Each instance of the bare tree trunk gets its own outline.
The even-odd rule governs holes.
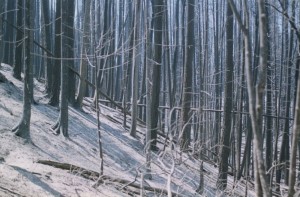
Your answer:
[[[156,144],[157,142],[158,119],[159,115],[158,106],[159,108],[159,100],[161,75],[162,53],[162,24],[163,20],[164,8],[163,0],[154,0],[153,9],[153,17],[154,41],[155,45],[154,52],[153,57],[154,55],[154,63],[152,64],[153,68],[152,75],[152,79],[151,96],[152,94],[151,103],[151,150],[157,150]]]
[[[25,3],[25,18],[24,33],[25,43],[23,43],[23,63],[25,64],[24,79],[23,102],[23,112],[22,117],[20,121],[12,130],[16,135],[24,138],[28,140],[30,140],[30,128],[31,112],[31,108],[33,93],[33,74],[32,69],[33,71],[31,52],[32,47],[30,46],[32,43],[33,39],[33,34],[30,30],[32,29],[32,21],[33,17],[31,13],[32,3],[31,5],[32,0],[26,0]]]
[[[15,54],[15,58],[13,72],[13,76],[17,79],[21,80],[22,62],[22,48],[23,48],[21,43],[23,42],[23,34],[21,31],[17,30],[16,31],[16,43]],[[23,12],[23,0],[18,0],[17,7],[17,27],[20,28],[21,28],[24,23],[23,22],[23,17],[24,19]]]
[[[245,7],[245,17],[246,25],[243,24],[240,16],[232,0],[228,0],[241,28],[244,35],[245,43],[245,73],[247,81],[247,87],[249,99],[249,110],[251,118],[251,123],[253,131],[254,160],[256,175],[255,173],[256,187],[256,195],[269,197],[271,194],[269,184],[266,178],[266,174],[262,151],[263,146],[262,139],[262,127],[261,123],[262,115],[262,107],[263,95],[265,87],[266,75],[267,57],[266,34],[266,19],[265,4],[264,0],[258,0],[259,10],[259,17],[260,45],[260,63],[258,75],[257,84],[255,90],[252,84],[252,76],[250,67],[251,63],[251,55],[249,31],[249,26],[248,24],[249,20],[247,10]],[[246,1],[244,0],[244,4],[246,7]]]
[[[297,146],[299,137],[300,129],[300,78],[298,78],[297,85],[296,103],[295,108],[295,115],[293,127],[292,143],[291,150],[290,164],[289,169],[290,169],[289,174],[289,184],[288,197],[290,197],[294,196],[295,190],[294,185],[295,187],[296,175],[296,164]],[[298,43],[298,54],[297,61],[300,61],[300,44]]]
[[[48,50],[51,51],[53,50],[53,45],[52,41],[53,39],[52,32],[53,26],[51,22],[52,18],[50,13],[51,9],[49,5],[51,3],[47,1],[41,1],[42,5],[41,5],[43,9],[42,9],[44,20],[45,25],[44,29],[45,33],[45,45]],[[46,67],[47,65],[46,72],[46,90],[49,96],[51,94],[52,90],[52,78],[53,64],[53,60],[50,58],[49,57],[46,61]]]
[[[74,60],[72,59],[74,56],[74,44],[75,40],[74,33],[74,26],[75,4],[74,0],[67,0],[69,1],[65,4],[68,8],[64,11],[67,12],[66,18],[64,24],[63,23],[64,27],[65,37],[64,35],[65,42],[64,46],[65,46],[66,53],[66,57],[71,59],[64,61],[65,65],[66,66],[71,68],[74,69]],[[68,77],[68,88],[67,92],[68,100],[71,105],[75,105],[75,87],[76,89],[75,82],[75,74],[68,67],[67,71]]]
[[[80,70],[80,74],[82,79],[87,79],[88,73],[88,62],[87,58],[88,52],[89,39],[90,31],[90,14],[89,10],[91,5],[91,0],[86,0],[84,5],[85,9],[84,13],[83,36],[81,50]],[[76,101],[75,106],[81,108],[82,103],[84,95],[86,94],[87,85],[85,81],[86,80],[80,80],[79,83],[77,97]]]
[[[225,190],[227,186],[228,162],[229,157],[230,153],[230,143],[232,115],[231,113],[232,109],[233,79],[233,63],[234,65],[233,58],[233,13],[231,9],[229,4],[227,4],[227,12],[226,19],[227,17],[226,32],[226,58],[225,75],[224,106],[224,114],[223,127],[221,139],[220,143],[219,162],[219,170],[218,175],[217,188],[222,189],[220,190]]]
[[[289,179],[288,183],[289,183],[288,197],[290,197],[294,196],[295,192],[295,188],[294,188],[296,180],[296,164],[297,150],[297,146],[299,143],[300,123],[300,79],[298,75],[299,74],[300,58],[300,31],[299,29],[295,30],[295,29],[290,32],[293,33],[296,31],[298,43],[298,51],[296,62],[296,68],[295,79],[298,80],[294,82],[298,84],[296,86],[297,88],[294,96],[295,110],[292,136],[292,141],[290,157],[289,174]],[[295,1],[292,2],[293,15],[292,19],[291,19],[294,24],[295,20]],[[289,41],[292,42],[292,40]]]
[[[139,43],[137,43],[137,39],[139,38],[140,18],[140,4],[142,3],[137,0],[135,0],[134,9],[135,9],[134,22],[133,39],[133,43],[132,68],[132,79],[131,84],[132,82],[131,101],[131,122],[130,135],[134,137],[136,137],[136,133],[137,115],[137,108],[138,88],[138,69],[137,58],[139,58],[137,48]]]
[[[148,19],[148,8],[145,12],[144,18],[145,32],[145,37],[146,42],[145,47],[145,56],[146,62],[145,60],[146,72],[146,142],[145,140],[146,162],[147,171],[145,177],[145,178],[152,179],[151,172],[151,123],[152,119],[151,114],[151,104],[152,100],[151,93],[151,69],[149,61],[146,59],[148,59],[149,41],[150,33],[148,32],[151,32],[149,27],[148,24],[147,17]],[[149,1],[145,0],[145,4],[147,8],[149,5]]]
[[[180,145],[182,150],[183,150],[187,149],[190,144],[190,119],[189,115],[191,103],[192,101],[191,97],[192,89],[192,73],[194,57],[194,11],[195,1],[193,0],[187,0],[186,3],[186,7],[187,21],[186,23],[187,27],[185,33],[185,52],[183,78],[183,85],[182,100],[181,121],[180,120],[181,124],[180,130],[181,128],[180,141],[181,139]]]
[[[57,106],[59,103],[59,98],[60,86],[61,80],[60,82],[61,70],[61,66],[60,68],[61,63],[59,59],[55,59],[55,63],[54,66],[55,66],[52,73],[52,90],[50,99],[49,104],[53,106]],[[61,28],[62,19],[61,18],[61,6],[60,2],[56,2],[55,24],[55,53],[54,53],[56,58],[60,58],[61,56],[61,47],[60,42],[62,29]]]
[[[265,156],[266,169],[267,171],[272,167],[273,155],[272,156],[273,148],[273,136],[274,134],[272,126],[273,124],[273,118],[269,117],[266,117],[265,122],[266,122],[265,126],[266,152],[265,151],[266,158]],[[267,59],[268,64],[267,69],[267,84],[266,89],[267,87],[266,98],[266,113],[267,115],[271,115],[273,107],[272,102],[272,82],[271,78],[272,72],[273,67],[271,63],[270,44],[271,39],[269,36],[267,39],[267,46],[268,50]],[[267,32],[269,35],[270,31],[269,19],[267,18]],[[272,180],[270,174],[268,174],[267,176],[268,182],[270,183],[270,187],[272,184]],[[266,6],[266,9],[267,17],[269,16],[269,10]]]
[[[256,87],[256,96],[255,117],[257,125],[254,134],[254,147],[257,173],[256,176],[259,176],[259,181],[261,185],[260,186],[262,188],[263,194],[265,196],[271,196],[271,192],[269,186],[269,184],[266,178],[266,174],[263,156],[262,127],[262,120],[263,100],[263,96],[265,88],[266,81],[267,67],[268,52],[267,41],[267,14],[265,10],[265,0],[258,0],[259,16],[259,23],[260,45],[259,70]],[[257,188],[259,187],[258,184]]]
[[[291,94],[291,85],[292,79],[291,75],[292,69],[292,64],[293,39],[293,31],[291,31],[291,35],[289,38],[288,25],[288,21],[283,18],[284,31],[283,35],[284,39],[284,44],[286,43],[287,48],[283,48],[284,53],[282,54],[283,58],[285,58],[283,61],[286,66],[287,82],[285,97],[286,102],[285,103],[285,116],[288,117],[292,114],[290,114]],[[282,171],[284,174],[284,181],[287,186],[288,184],[288,178],[289,174],[288,169],[289,163],[288,165],[290,150],[289,151],[290,143],[290,122],[287,118],[284,123],[284,127],[280,152],[280,163],[281,163],[285,164],[278,169],[278,177],[277,182],[280,181]],[[288,2],[284,1],[285,6],[287,9],[288,5]]]
[[[61,58],[59,61],[61,69],[61,76],[60,83],[61,81],[60,87],[61,85],[60,94],[60,111],[59,116],[57,121],[52,127],[54,134],[58,135],[62,133],[64,137],[68,138],[69,137],[68,130],[68,68],[62,59],[66,54],[66,50],[62,51],[63,48],[65,48],[65,41],[63,44],[63,39],[61,33],[56,43],[56,49],[60,48],[59,49],[59,51],[56,51],[56,54],[60,53],[60,55],[56,58]],[[57,2],[59,5],[60,10],[55,10],[60,12],[61,14],[59,22],[60,30],[64,31],[63,25],[62,25],[65,20],[67,15],[66,10],[62,8],[69,5],[68,4],[68,0],[62,0]]]

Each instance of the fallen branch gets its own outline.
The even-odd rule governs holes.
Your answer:
[[[94,181],[98,179],[100,175],[99,173],[94,171],[90,170],[74,165],[66,163],[62,163],[54,161],[48,160],[39,160],[36,162],[44,165],[48,165],[57,168],[69,171],[71,173],[76,173],[83,177],[84,178]],[[119,178],[114,178],[110,176],[106,175],[102,175],[101,178],[102,182],[106,181],[115,182],[122,184],[126,184],[128,186],[135,188],[140,189],[140,184],[127,180]],[[150,192],[159,193],[167,195],[167,190],[148,186],[144,186],[144,190],[146,190]],[[172,192],[172,196],[177,196],[177,197],[181,196],[178,193]]]
[[[6,192],[8,192],[14,195],[14,196],[17,195],[15,196],[25,197],[25,196],[15,192],[2,186],[0,186],[0,190],[2,190]]]

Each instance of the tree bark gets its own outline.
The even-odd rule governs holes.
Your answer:
[[[25,42],[23,45],[23,62],[25,66],[24,77],[23,103],[23,110],[22,117],[20,121],[12,130],[13,131],[15,135],[22,137],[28,140],[30,140],[30,128],[31,112],[31,108],[33,93],[33,74],[31,51],[32,47],[31,47],[33,35],[31,31],[32,27],[32,21],[33,17],[31,13],[32,3],[31,5],[32,0],[26,0],[25,3],[25,19],[24,32]]]
[[[90,28],[90,15],[89,11],[91,3],[91,0],[86,0],[85,3],[84,8],[85,6],[84,17],[83,37],[82,41],[81,50],[80,70],[80,74],[83,79],[87,79],[88,73],[88,65],[89,65],[87,61],[88,49],[89,42]],[[87,84],[86,84],[85,80],[80,80],[79,83],[78,88],[76,101],[75,106],[81,109],[83,98],[85,96],[87,88]]]
[[[137,44],[139,38],[140,20],[140,2],[137,0],[135,0],[134,9],[135,9],[134,20],[133,38],[133,42],[132,67],[132,78],[131,82],[132,86],[131,97],[131,120],[130,135],[134,137],[136,137],[136,133],[137,115],[137,108],[138,88],[138,69],[137,58],[139,58],[139,56],[137,52],[137,48],[139,44],[138,42]]]
[[[192,78],[194,55],[194,12],[195,0],[186,0],[186,20],[185,41],[185,52],[183,74],[183,82],[182,103],[182,107],[180,125],[181,123],[180,130],[181,128],[180,140],[180,144],[181,150],[186,150],[190,144],[191,137],[190,126],[190,115],[189,115],[192,99],[191,95],[192,93]]]
[[[74,62],[73,58],[75,53],[74,52],[74,44],[75,40],[74,33],[74,22],[75,8],[75,4],[74,0],[69,0],[65,3],[66,9],[63,11],[67,13],[65,17],[63,26],[64,30],[63,32],[65,36],[64,37],[65,42],[64,43],[64,50],[66,50],[65,57],[70,59],[65,61],[64,60],[64,65],[68,67],[67,71],[68,77],[68,85],[67,94],[68,100],[71,105],[75,105],[75,82],[76,82],[75,78],[75,74],[68,68],[74,68]]]
[[[153,9],[153,15],[154,43],[154,62],[152,65],[152,76],[151,97],[151,108],[150,106],[151,112],[151,150],[157,150],[156,144],[157,138],[157,132],[159,112],[158,112],[160,93],[161,70],[162,60],[162,26],[164,10],[164,5],[163,0],[154,0]]]
[[[57,106],[59,103],[59,97],[61,78],[60,80],[61,73],[61,69],[60,67],[61,63],[59,58],[61,57],[61,38],[62,29],[61,28],[62,19],[61,18],[61,6],[60,2],[56,2],[55,25],[55,48],[54,53],[56,58],[54,62],[56,62],[55,63],[52,74],[52,90],[50,99],[49,104],[53,106]]]
[[[23,42],[23,33],[17,30],[16,31],[16,39],[15,58],[13,71],[13,75],[16,79],[21,80],[21,74],[23,62],[22,61],[22,50],[23,48],[21,43]],[[23,22],[24,15],[23,17],[23,0],[18,0],[17,5],[17,27],[21,29],[24,23]]]
[[[51,51],[53,50],[53,45],[52,41],[53,39],[52,32],[53,26],[51,22],[52,18],[51,18],[49,2],[47,1],[41,1],[43,10],[42,9],[43,13],[45,26],[45,45],[48,50]],[[46,90],[49,96],[51,94],[52,90],[52,85],[53,81],[52,80],[53,64],[53,60],[50,58],[49,57],[46,61]],[[48,55],[47,52],[44,54]]]
[[[217,186],[220,190],[225,190],[227,186],[228,161],[230,153],[230,141],[232,116],[231,113],[232,109],[233,79],[233,68],[234,64],[233,59],[233,13],[231,9],[229,4],[227,4],[227,11],[226,20],[227,18],[226,27],[226,60],[225,71],[225,75],[224,106],[224,112],[223,127],[221,139],[220,143],[219,162],[219,168]]]
[[[60,62],[59,63],[61,68],[60,83],[61,81],[60,87],[61,85],[60,94],[60,111],[59,116],[57,121],[52,127],[54,134],[58,135],[61,133],[64,137],[68,138],[69,137],[68,130],[68,68],[66,62],[62,59],[56,61]],[[65,11],[68,9],[62,9],[63,7],[68,6],[68,0],[62,0],[57,2],[59,5],[61,16],[59,17],[61,18],[59,23],[60,27],[59,29],[61,30],[65,30],[62,25],[65,21],[68,13]],[[62,33],[62,31],[56,43],[56,49],[60,48],[60,51],[56,51],[56,55],[61,54],[56,58],[61,58],[65,57],[65,56],[68,51],[65,50],[66,44],[65,40],[63,40]]]

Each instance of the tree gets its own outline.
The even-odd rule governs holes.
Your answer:
[[[265,154],[266,156],[265,160],[266,166],[266,170],[268,170],[272,167],[273,157],[272,153],[273,151],[273,136],[275,132],[273,132],[272,126],[273,122],[273,118],[269,117],[266,118],[265,128],[266,138],[265,136],[266,150]],[[272,101],[272,79],[271,81],[272,73],[272,69],[274,69],[271,63],[270,44],[271,40],[268,36],[267,44],[268,52],[268,58],[267,63],[268,61],[267,72],[267,84],[266,89],[267,87],[266,98],[266,107],[265,113],[268,114],[272,114],[272,108],[273,110]],[[270,29],[269,18],[268,18],[267,19],[267,33],[270,34]],[[272,184],[271,177],[270,175],[267,175],[268,181],[271,185]],[[269,9],[270,8],[266,7],[266,11],[267,17],[270,17],[269,16]]]
[[[151,99],[152,101],[151,91],[152,87],[151,86],[151,69],[149,61],[147,61],[148,55],[149,46],[148,42],[150,31],[148,28],[148,20],[147,22],[148,15],[148,11],[147,9],[144,13],[144,17],[145,35],[146,44],[145,45],[145,56],[146,62],[145,60],[146,74],[146,79],[145,83],[146,87],[146,132],[145,139],[146,137],[145,144],[146,160],[147,174],[145,178],[147,178],[151,179],[152,177],[150,171],[151,173],[151,164],[150,166],[151,158],[151,131],[152,133],[151,127],[151,123],[152,119],[151,114]],[[145,5],[149,6],[149,1],[145,0]]]
[[[52,90],[50,98],[49,104],[53,106],[57,106],[59,103],[60,82],[61,70],[60,71],[61,59],[60,61],[61,53],[61,42],[62,24],[61,26],[62,21],[61,16],[62,16],[61,11],[61,3],[56,1],[55,25],[55,45],[54,54],[56,58],[54,62],[55,62],[52,74],[52,86],[51,90]]]
[[[295,33],[298,42],[297,51],[298,52],[296,60],[296,67],[295,80],[296,86],[294,94],[294,100],[295,105],[294,120],[292,134],[292,141],[290,157],[289,176],[289,182],[288,180],[289,185],[288,196],[290,197],[294,196],[295,192],[295,188],[294,188],[296,180],[296,163],[297,149],[297,145],[299,145],[300,117],[300,79],[298,75],[299,75],[300,60],[300,30],[295,24],[295,1],[293,1],[292,4],[292,18],[290,18],[286,13],[285,16],[289,22],[292,27],[292,29],[291,33]],[[299,154],[300,152],[300,145],[299,147]]]
[[[48,50],[51,51],[53,50],[53,36],[51,35],[52,33],[53,26],[51,22],[51,10],[49,4],[51,3],[47,1],[41,1],[43,10],[42,9],[43,13],[45,26],[44,32],[45,30],[45,45]],[[49,95],[51,95],[52,89],[52,83],[53,83],[52,79],[53,65],[54,67],[52,58],[48,58],[46,61],[46,90]]]
[[[15,43],[15,31],[13,26],[15,25],[16,9],[16,5],[17,1],[5,0],[6,8],[5,6],[6,12],[3,13],[2,20],[4,20],[6,25],[5,24],[3,35],[3,39],[5,42],[4,41],[3,51],[6,53],[4,54],[2,62],[6,63],[10,65],[13,65],[14,61]]]
[[[182,100],[181,121],[180,119],[181,125],[181,132],[180,141],[181,139],[180,145],[182,150],[184,150],[189,146],[190,142],[190,115],[189,117],[190,108],[192,100],[191,98],[192,88],[192,72],[194,57],[194,9],[195,1],[193,0],[187,0],[185,5],[186,7],[186,14],[187,12],[186,23],[187,27],[185,33],[185,47],[183,75],[183,85]]]
[[[23,0],[18,0],[17,7],[17,27],[19,28],[21,28],[16,30],[16,38],[15,59],[13,71],[13,76],[17,79],[21,80],[22,62],[22,52],[23,32],[19,29],[21,29],[24,23],[23,18],[24,20],[23,13],[24,9],[23,8]]]
[[[219,171],[218,176],[217,187],[223,190],[226,188],[227,184],[228,165],[228,161],[230,153],[230,142],[232,115],[231,113],[232,109],[232,103],[233,97],[232,99],[233,89],[233,67],[234,63],[233,58],[233,13],[231,9],[229,4],[227,2],[227,12],[226,19],[227,17],[226,28],[226,60],[225,71],[225,75],[224,106],[224,113],[223,126],[220,144],[219,161]]]
[[[295,190],[294,185],[295,187],[296,173],[296,164],[297,146],[299,137],[300,129],[300,78],[298,78],[297,85],[297,90],[295,111],[295,115],[293,127],[292,143],[291,150],[290,166],[289,167],[290,171],[289,172],[289,187],[288,196],[290,197],[294,196]],[[300,48],[299,42],[298,44],[298,49],[297,64],[299,64],[300,62]],[[298,42],[300,41],[300,39],[298,39]]]
[[[89,42],[90,28],[90,15],[89,11],[91,4],[91,0],[86,0],[85,3],[84,8],[85,6],[84,13],[83,32],[83,36],[81,48],[81,54],[80,52],[81,57],[80,64],[80,71],[81,79],[79,82],[78,88],[76,101],[75,106],[77,107],[81,107],[83,100],[83,98],[86,93],[87,85],[85,79],[87,79],[88,73],[88,65],[87,58]]]
[[[0,62],[3,62],[4,50],[4,43],[2,38],[0,41]],[[5,1],[0,1],[0,13],[4,13]],[[4,24],[3,26],[4,21],[2,20],[0,20],[0,35],[3,36],[4,28],[3,29]]]
[[[160,80],[161,76],[160,72],[162,65],[162,34],[163,34],[162,30],[162,26],[164,10],[164,5],[163,0],[154,0],[153,3],[153,19],[154,41],[154,51],[153,58],[154,62],[152,65],[152,75],[151,98],[150,106],[151,112],[151,150],[157,150],[156,143],[157,145],[157,130],[158,130],[157,126],[159,114],[158,112],[160,91]]]
[[[61,69],[61,76],[60,83],[61,81],[60,87],[61,85],[60,94],[60,111],[59,116],[57,121],[52,127],[54,134],[58,135],[62,133],[64,137],[69,137],[68,130],[68,68],[65,64],[65,60],[64,62],[63,59],[60,59],[59,61]],[[55,11],[62,13],[59,21],[55,21],[59,23],[59,29],[63,30],[62,24],[65,22],[68,13],[65,11],[68,9],[61,9],[64,7],[68,6],[68,0],[63,0],[59,2],[57,2],[57,4],[61,4],[56,8],[60,9]],[[59,34],[59,38],[57,40],[55,49],[59,50],[60,54],[55,58],[63,58],[63,54],[67,53],[69,51],[64,50],[62,50],[66,48],[66,42],[63,42],[62,34]],[[56,51],[57,56],[58,55],[58,51]]]
[[[75,53],[74,52],[74,44],[75,40],[74,35],[74,19],[75,5],[74,0],[69,0],[65,3],[66,9],[63,9],[65,13],[64,26],[64,36],[65,44],[64,42],[65,56],[66,58],[70,58],[68,60],[64,62],[65,67],[68,67],[68,89],[67,94],[69,103],[74,106],[75,100],[75,75],[73,71],[70,69],[74,69],[74,62],[73,58]]]
[[[138,87],[138,63],[137,58],[139,58],[138,51],[137,51],[139,43],[138,44],[139,40],[140,22],[140,9],[142,1],[140,2],[137,0],[135,0],[134,8],[135,12],[134,17],[133,41],[133,45],[132,64],[132,78],[131,82],[132,86],[131,97],[131,120],[130,135],[134,137],[136,137],[137,107]]]
[[[34,16],[33,16],[31,11],[30,11],[32,7],[32,0],[25,0],[25,12],[24,37],[25,41],[23,44],[23,64],[25,65],[24,74],[24,79],[23,102],[23,110],[22,117],[20,121],[12,130],[13,131],[15,135],[22,137],[29,140],[30,138],[30,130],[31,110],[31,106],[33,94],[33,74],[32,69],[33,71],[31,52],[32,47],[29,45],[31,45],[33,40],[32,38],[33,36],[31,31],[32,27],[32,20]]]
[[[262,149],[263,151],[262,134],[262,120],[263,98],[263,94],[265,89],[267,69],[268,50],[267,41],[267,14],[265,8],[266,8],[265,4],[265,0],[258,0],[259,16],[259,24],[260,46],[259,67],[259,71],[255,89],[256,91],[255,116],[257,124],[252,127],[257,126],[254,131],[254,151],[256,174],[256,182],[257,184],[256,189],[257,191],[261,188],[264,196],[271,196],[269,184],[266,178],[266,172],[263,158],[263,154]],[[260,195],[260,191],[256,193]]]
[[[262,117],[262,102],[263,94],[265,86],[266,78],[267,56],[268,52],[266,42],[266,19],[265,4],[264,0],[258,0],[259,14],[260,45],[260,62],[257,81],[255,91],[252,82],[252,76],[250,67],[251,65],[251,53],[250,44],[251,42],[249,34],[249,21],[247,5],[245,0],[244,0],[245,10],[245,18],[246,24],[243,24],[240,15],[237,10],[235,5],[232,0],[227,0],[233,12],[236,17],[240,27],[244,35],[245,45],[245,73],[247,81],[247,88],[249,100],[249,109],[251,120],[251,124],[253,132],[253,149],[255,172],[255,187],[257,196],[271,196],[270,191],[269,184],[267,181],[262,149]]]
[[[292,78],[291,76],[293,63],[292,61],[293,48],[294,38],[293,40],[294,32],[292,31],[290,32],[290,36],[289,38],[288,27],[288,21],[283,18],[285,20],[283,21],[285,28],[283,36],[285,40],[283,44],[288,43],[287,49],[285,49],[283,45],[282,47],[285,59],[283,62],[286,67],[288,79],[287,78],[286,99],[285,112],[285,116],[288,117],[290,116],[291,94],[291,86]],[[280,156],[279,161],[280,163],[284,163],[283,167],[277,169],[276,181],[279,185],[281,179],[282,169],[286,169],[284,170],[285,178],[284,176],[285,182],[285,184],[288,185],[288,178],[289,174],[288,169],[289,155],[290,139],[289,141],[290,135],[290,123],[289,118],[285,119],[284,128],[281,147],[280,150]],[[288,1],[284,1],[284,6],[286,10]],[[293,18],[295,17],[293,14]],[[277,191],[279,188],[278,186]]]

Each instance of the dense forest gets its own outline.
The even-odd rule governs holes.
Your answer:
[[[53,133],[68,138],[68,106],[81,111],[84,97],[94,98],[91,106],[98,114],[98,125],[100,157],[102,162],[100,103],[119,110],[123,113],[123,128],[136,138],[137,122],[146,124],[145,142],[146,156],[149,174],[145,177],[151,179],[151,152],[163,151],[168,147],[197,156],[200,163],[199,187],[197,191],[201,194],[205,180],[203,174],[203,162],[210,161],[218,166],[218,179],[215,184],[218,189],[225,190],[227,186],[227,178],[230,174],[236,181],[243,177],[247,180],[254,180],[256,196],[271,196],[280,190],[282,186],[287,188],[288,196],[292,196],[299,190],[300,178],[300,143],[299,139],[300,127],[300,80],[299,76],[300,54],[300,2],[295,0],[127,0],[0,0],[0,7],[0,62],[13,66],[13,77],[24,81],[23,112],[21,120],[12,130],[17,135],[30,140],[31,105],[39,103],[33,99],[33,78],[45,84],[49,105],[59,107],[59,116],[51,129]],[[158,137],[164,137],[163,145],[158,145]],[[128,127],[127,118],[132,122]]]

